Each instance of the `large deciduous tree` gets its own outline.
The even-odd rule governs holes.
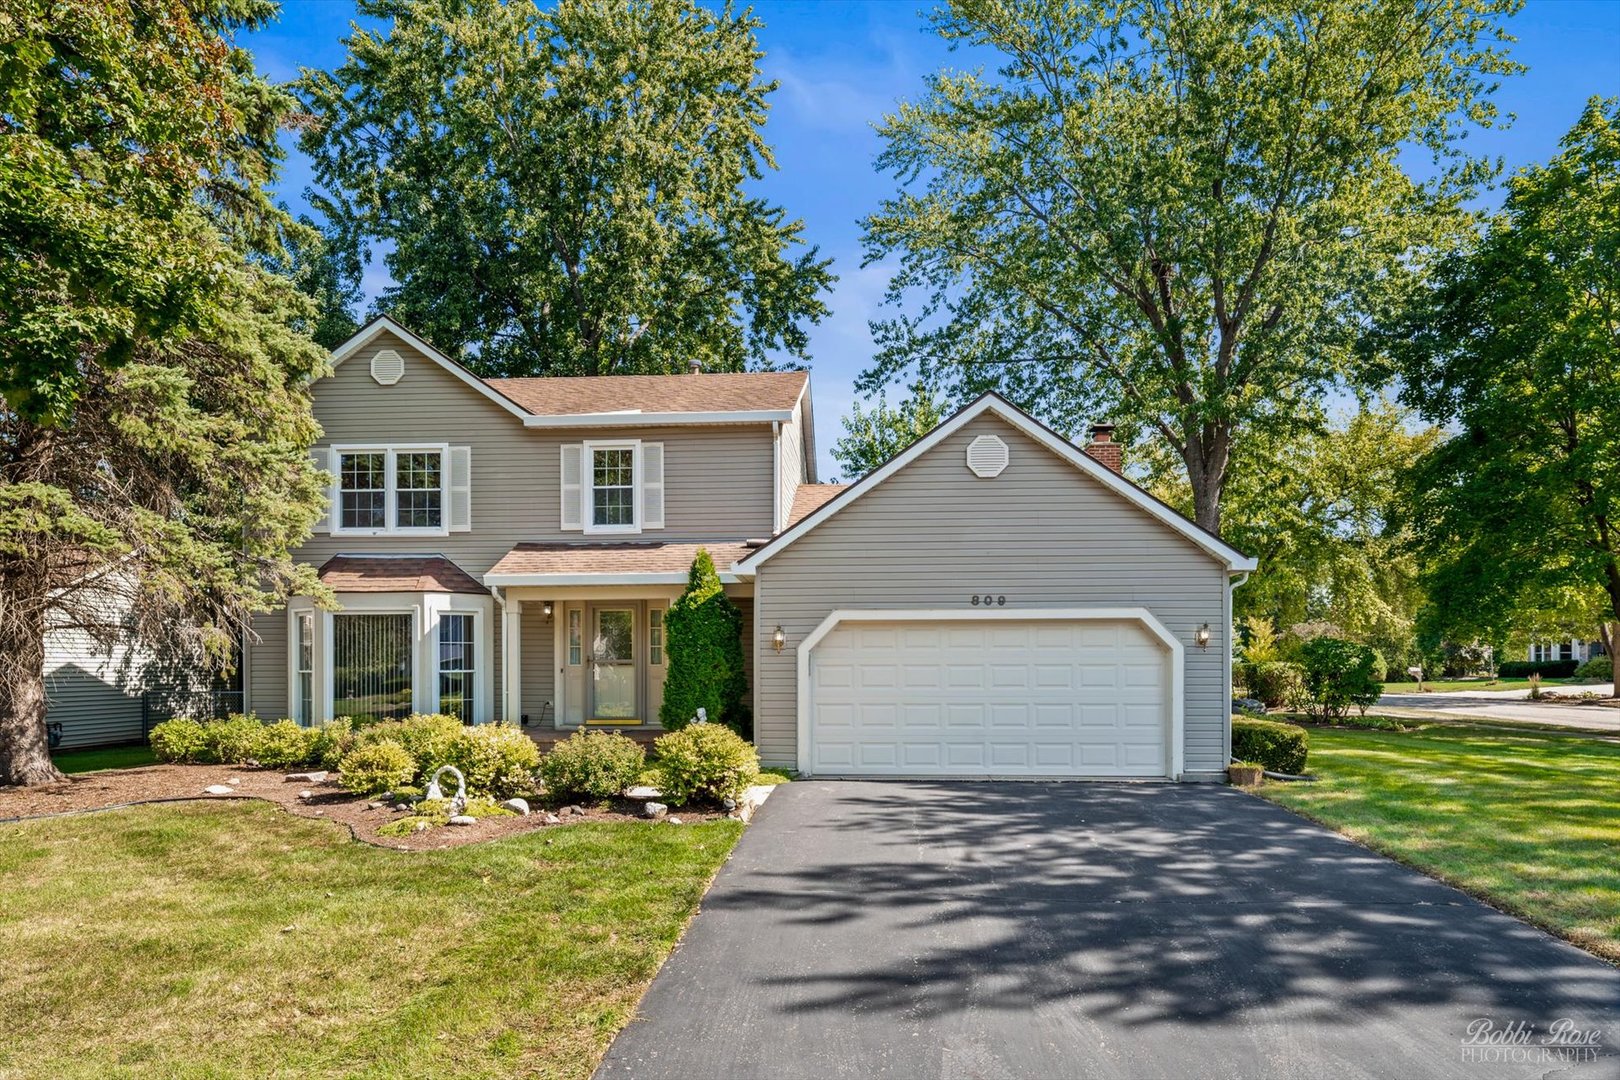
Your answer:
[[[1457,145],[1468,126],[1492,124],[1491,82],[1514,68],[1501,49],[1501,20],[1517,0],[1455,0],[1354,4],[1325,0],[1190,0],[954,0],[933,17],[946,41],[999,59],[998,74],[945,71],[930,78],[926,95],[884,119],[881,166],[898,176],[903,190],[867,221],[868,260],[898,259],[891,296],[923,295],[918,312],[876,326],[881,350],[866,385],[920,375],[960,400],[993,387],[1062,429],[1077,430],[1083,416],[1109,412],[1160,440],[1183,461],[1197,523],[1216,532],[1237,442],[1255,429],[1279,434],[1320,415],[1321,392],[1350,374],[1354,335],[1428,252],[1469,223],[1461,203],[1492,171]],[[1432,178],[1415,180],[1397,159],[1416,150],[1432,154]]]
[[[896,405],[890,406],[881,391],[871,408],[864,410],[859,402],[854,403],[852,410],[842,421],[843,431],[830,452],[852,482],[877,468],[938,425],[943,417],[933,393],[925,384],[914,387],[911,395]]]
[[[305,71],[302,91],[317,122],[303,137],[335,223],[358,251],[383,243],[393,282],[378,304],[485,375],[613,374],[682,371],[695,359],[716,370],[736,370],[775,351],[804,355],[807,324],[826,313],[820,295],[832,280],[815,250],[800,250],[802,225],[744,188],[775,163],[762,133],[772,84],[760,80],[755,19],[730,11],[714,12],[689,0],[561,0],[549,11],[526,0],[359,0],[362,14],[391,21],[388,32],[357,30],[347,40],[348,60],[334,72]]]
[[[1429,418],[1457,426],[1457,434],[1420,459],[1412,478],[1413,520],[1421,531],[1435,626],[1455,634],[1499,638],[1517,611],[1553,607],[1548,598],[1565,589],[1604,594],[1610,620],[1620,620],[1620,99],[1592,99],[1553,161],[1513,176],[1505,205],[1474,253],[1449,260],[1417,295],[1408,314],[1380,337],[1403,379],[1403,396]]]
[[[309,572],[293,567],[288,551],[306,536],[319,512],[321,485],[306,451],[316,435],[307,383],[323,362],[321,351],[295,326],[314,315],[308,300],[262,265],[291,224],[263,189],[276,170],[276,129],[295,101],[260,78],[230,35],[275,13],[274,5],[251,0],[180,2],[3,0],[0,9],[0,783],[31,784],[59,778],[48,754],[43,666],[47,631],[80,631],[104,645],[131,637],[198,663],[224,661],[250,614],[290,591],[317,588]]]

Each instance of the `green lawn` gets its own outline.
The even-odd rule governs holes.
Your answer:
[[[406,853],[361,845],[328,823],[293,817],[261,802],[142,808],[0,827],[0,1010],[8,1035],[0,1044],[0,1075],[587,1077],[633,1008],[743,828],[735,821],[574,825],[440,852]]]
[[[1480,691],[1491,692],[1529,689],[1530,683],[1527,678],[1494,679],[1425,680],[1423,686],[1424,692]],[[1387,682],[1382,686],[1386,693],[1416,693],[1419,685],[1414,682]],[[1551,687],[1575,683],[1575,679],[1542,679],[1543,687]]]
[[[1258,793],[1577,943],[1598,955],[1620,962],[1620,742],[1528,731],[1522,733],[1454,725],[1423,725],[1409,732],[1311,728],[1308,768],[1321,779],[1316,784],[1267,782]]]
[[[53,761],[59,770],[70,774],[117,768],[131,768],[155,763],[156,759],[150,747],[145,745],[128,746],[64,751],[53,755]]]

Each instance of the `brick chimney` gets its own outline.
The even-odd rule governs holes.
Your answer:
[[[1099,462],[1117,474],[1122,472],[1122,447],[1113,441],[1114,423],[1100,422],[1090,426],[1091,441],[1083,448],[1086,454]]]

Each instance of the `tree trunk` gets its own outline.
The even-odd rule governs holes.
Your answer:
[[[1600,626],[1600,633],[1607,653],[1613,665],[1616,660],[1615,654],[1616,634],[1610,631],[1610,626],[1620,627],[1620,562],[1612,557],[1605,568],[1605,585],[1615,623],[1610,624],[1606,619]],[[1620,671],[1614,671],[1612,682],[1612,696],[1620,700]]]
[[[1229,430],[1206,424],[1202,431],[1189,431],[1183,455],[1191,488],[1195,523],[1215,536],[1220,536],[1225,475],[1229,460]]]
[[[0,607],[0,785],[38,785],[62,780],[64,776],[54,765],[50,757],[46,724],[46,699],[44,677],[44,621],[42,616],[30,616],[13,608],[9,613]]]

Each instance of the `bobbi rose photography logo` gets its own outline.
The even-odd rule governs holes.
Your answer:
[[[1461,1060],[1465,1063],[1494,1064],[1534,1064],[1567,1065],[1596,1061],[1603,1050],[1603,1031],[1597,1028],[1583,1028],[1570,1018],[1559,1018],[1544,1026],[1516,1020],[1503,1024],[1485,1016],[1470,1021],[1461,1042]]]

